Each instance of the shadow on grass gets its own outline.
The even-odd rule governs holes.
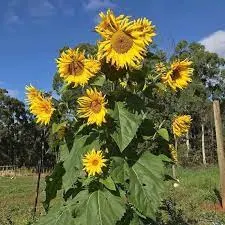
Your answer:
[[[222,206],[222,198],[218,189],[217,188],[213,188],[215,189],[213,190],[218,200],[220,205]]]
[[[192,225],[197,224],[197,221],[192,219],[186,218],[184,216],[182,210],[176,208],[176,204],[174,200],[169,199],[163,201],[163,206],[161,207],[156,219],[156,221],[149,220],[144,223],[146,225]],[[167,215],[167,219],[165,222],[165,217],[163,220],[163,212]]]

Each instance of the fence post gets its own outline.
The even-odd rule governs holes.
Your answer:
[[[219,168],[220,178],[220,193],[222,201],[221,203],[223,208],[225,208],[225,159],[224,150],[223,135],[222,122],[220,110],[220,104],[218,100],[214,100],[213,102],[214,116],[215,125],[216,133],[217,151]]]

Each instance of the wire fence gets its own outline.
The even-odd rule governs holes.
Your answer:
[[[33,167],[29,168],[23,167],[19,167],[15,165],[6,165],[4,166],[0,166],[0,176],[6,176],[10,177],[21,176],[32,176],[38,173],[38,167]],[[44,174],[50,174],[52,172],[53,168],[51,167],[41,167],[41,173]]]

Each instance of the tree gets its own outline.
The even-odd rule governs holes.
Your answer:
[[[54,161],[54,157],[46,153],[48,149],[47,138],[43,136],[43,129],[37,126],[32,115],[28,113],[25,107],[24,103],[15,98],[10,97],[5,89],[0,89],[0,156],[0,164],[2,165],[9,164],[7,165],[28,166],[37,166],[38,159],[45,158],[45,165],[49,164],[51,165]],[[41,152],[41,140],[44,140],[45,144],[45,152]]]

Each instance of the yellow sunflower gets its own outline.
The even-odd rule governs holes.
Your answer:
[[[87,124],[92,124],[96,123],[98,126],[102,125],[102,123],[106,122],[105,120],[105,116],[107,111],[105,107],[106,103],[107,103],[105,100],[105,96],[103,96],[102,92],[99,92],[95,89],[91,89],[91,88],[86,90],[86,95],[78,98],[77,103],[78,101],[79,106],[77,111],[80,118],[88,118]]]
[[[176,60],[173,62],[172,63],[168,72],[163,76],[162,77],[162,81],[168,85],[175,91],[178,89],[182,89],[187,87],[189,82],[193,81],[191,77],[193,73],[193,68],[191,68],[192,61],[190,61],[187,59],[184,60]]]
[[[26,86],[27,93],[27,100],[29,107],[29,109],[34,116],[36,117],[37,121],[37,123],[44,124],[46,125],[49,124],[51,117],[55,109],[54,109],[52,101],[50,97],[45,97],[42,92],[41,92],[31,85],[30,86]]]
[[[161,76],[165,76],[167,71],[167,69],[164,63],[160,62],[161,63],[157,63],[155,66],[155,71]]]
[[[31,86],[26,86],[27,95],[27,99],[25,100],[29,103],[28,104],[32,102],[34,98],[40,98],[41,96],[41,92],[34,87],[35,86],[29,85]]]
[[[174,118],[172,125],[173,134],[178,137],[179,137],[187,133],[190,128],[191,122],[192,120],[190,115],[181,115],[183,116],[178,116]]]
[[[100,12],[101,21],[99,25],[95,29],[103,38],[98,44],[98,59],[100,60],[105,58],[107,63],[110,63],[118,68],[140,68],[140,66],[146,53],[148,44],[152,43],[152,37],[155,36],[154,30],[154,26],[146,18],[137,20],[130,20],[130,17],[122,15],[116,17],[111,10],[105,14]]]
[[[178,162],[177,150],[175,149],[174,145],[170,144],[169,146],[169,150],[171,155],[172,160],[176,163]]]
[[[85,53],[84,51],[80,52],[79,48],[75,49],[70,48],[62,53],[60,57],[56,60],[57,65],[60,76],[61,77],[69,84],[73,84],[74,86],[75,87],[79,85],[83,86],[87,84],[90,78],[94,76],[100,71],[101,67],[101,66],[100,62],[92,57],[85,57]]]
[[[105,162],[108,160],[104,159],[104,158],[101,150],[97,151],[94,149],[92,149],[92,151],[88,153],[84,156],[82,160],[83,162],[84,169],[88,174],[90,177],[91,175],[95,176],[95,174],[101,174],[102,172],[102,167],[106,167],[106,166]]]
[[[134,21],[135,25],[137,26],[136,31],[140,33],[140,38],[142,38],[145,44],[148,45],[151,43],[152,43],[152,38],[156,35],[155,30],[155,26],[153,26],[151,21],[150,21],[146,18],[139,18],[139,19]]]

